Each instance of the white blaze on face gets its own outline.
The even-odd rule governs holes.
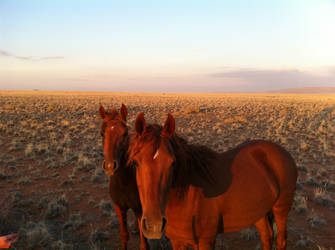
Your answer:
[[[158,148],[154,156],[153,155],[153,159],[156,159],[157,158],[159,154],[159,151]]]

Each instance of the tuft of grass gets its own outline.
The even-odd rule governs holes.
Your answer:
[[[9,151],[19,151],[24,149],[24,144],[23,144],[21,139],[17,138],[15,138],[10,142],[9,147]]]
[[[60,185],[60,187],[72,186],[74,183],[72,180],[67,180],[63,181]]]
[[[110,216],[113,211],[113,206],[111,202],[110,201],[102,200],[101,201],[99,204],[99,206],[103,214],[103,216]]]
[[[0,207],[1,205],[0,214],[0,235],[7,234],[14,231],[14,225],[13,225],[15,222],[11,216],[11,212],[15,211],[14,210],[13,207],[15,206],[16,198],[17,198],[15,194],[13,193],[14,194],[7,195],[5,194],[0,197]]]
[[[314,191],[314,198],[313,200],[317,203],[321,205],[329,208],[333,206],[334,204],[334,202],[329,194],[322,188],[316,188]]]
[[[312,177],[314,176],[308,176],[305,183],[308,185],[313,186],[319,186],[319,183]]]
[[[104,230],[97,228],[99,229],[94,229],[91,234],[90,237],[90,241],[94,244],[98,244],[104,241],[109,239],[111,236],[111,235],[108,231],[104,231]]]
[[[320,186],[326,190],[335,190],[335,181],[333,180],[324,180],[320,182]]]
[[[100,168],[96,168],[92,176],[91,177],[91,181],[97,183],[99,183],[103,181],[102,175],[103,177],[104,175],[104,173],[102,169]]]
[[[0,180],[6,179],[10,177],[6,172],[4,169],[0,169]]]
[[[298,212],[299,213],[303,213],[307,211],[308,210],[307,203],[308,198],[298,193],[297,192],[294,198],[294,205],[293,203],[294,210]]]
[[[26,145],[25,152],[25,156],[32,156],[35,150],[34,144],[33,143],[29,143]]]
[[[31,184],[32,182],[28,176],[26,176],[21,178],[20,178],[17,183],[22,185]]]
[[[72,214],[67,222],[63,225],[63,229],[68,231],[72,231],[73,232],[77,230],[82,226],[86,223],[85,222],[82,217],[80,213],[76,213],[78,214]]]
[[[252,240],[256,240],[258,238],[258,234],[256,230],[254,228],[250,227],[249,227],[245,229],[240,231],[241,237],[243,239],[248,241]]]
[[[306,142],[302,142],[300,145],[300,149],[303,151],[307,151],[311,148],[310,147]]]
[[[58,197],[48,203],[48,205],[47,209],[45,213],[45,217],[48,218],[48,219],[57,217],[63,215],[67,210],[68,205],[68,201],[65,195]]]
[[[62,119],[61,124],[63,127],[64,128],[68,127],[70,124],[70,122],[66,120],[63,120]]]
[[[52,238],[48,231],[47,227],[44,222],[34,223],[36,222],[28,222],[24,228],[21,228],[20,233],[19,231],[20,236],[24,239],[27,249],[45,248],[49,245]]]
[[[309,237],[301,235],[299,240],[296,242],[295,247],[296,248],[304,248],[304,249],[311,246],[313,243],[313,242]]]
[[[313,211],[307,218],[307,220],[309,223],[311,227],[312,228],[317,229],[327,224],[327,221],[323,218],[318,215]]]
[[[90,170],[96,168],[95,164],[82,152],[81,151],[78,155],[78,159],[79,169]]]
[[[62,240],[59,240],[52,242],[50,246],[52,250],[73,250],[74,248],[72,244],[67,244],[62,241]]]
[[[44,208],[46,208],[47,207],[49,202],[49,198],[45,196],[44,196],[42,197],[41,197],[37,203],[37,207],[41,209]]]
[[[38,154],[42,155],[48,152],[49,151],[49,147],[48,145],[43,143],[40,143],[36,145],[35,149]]]

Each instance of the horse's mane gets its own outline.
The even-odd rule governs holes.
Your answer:
[[[143,136],[135,135],[131,140],[131,144],[129,148],[129,159],[130,161],[134,160],[134,156],[140,151],[144,143],[153,140],[154,142],[154,153],[157,150],[161,142],[164,142],[168,150],[175,158],[173,173],[171,182],[172,186],[179,189],[183,193],[185,192],[191,183],[191,178],[197,174],[201,175],[206,180],[212,184],[214,181],[214,176],[212,176],[211,169],[212,162],[216,160],[218,156],[216,152],[204,145],[193,144],[189,144],[186,139],[174,133],[171,137],[167,138],[161,136],[162,126],[155,124],[146,126],[145,134]]]

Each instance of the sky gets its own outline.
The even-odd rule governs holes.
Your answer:
[[[314,86],[335,86],[335,0],[242,0],[168,0],[131,0],[116,1],[112,0],[0,0],[0,89],[30,89],[53,90],[177,92],[261,92],[287,88],[294,88]]]

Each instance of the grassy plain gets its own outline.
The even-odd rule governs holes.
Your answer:
[[[283,146],[293,155],[299,170],[299,175],[294,206],[289,216],[288,229],[288,249],[335,249],[335,211],[335,95],[291,95],[269,94],[195,94],[137,93],[71,92],[14,91],[0,91],[0,190],[1,194],[0,233],[20,232],[20,240],[15,245],[15,249],[118,249],[120,245],[117,217],[111,205],[107,189],[108,179],[101,169],[103,156],[99,129],[100,122],[98,110],[100,104],[110,108],[119,108],[122,102],[127,105],[129,113],[128,123],[133,130],[134,120],[139,112],[144,111],[147,122],[163,123],[169,111],[176,119],[177,133],[181,134],[191,142],[204,144],[218,151],[224,151],[250,139],[264,139],[273,141]],[[220,235],[217,240],[216,249],[256,249],[260,247],[260,242],[254,227],[236,233]],[[138,235],[131,234],[130,249],[138,249]],[[167,242],[157,243],[156,249],[168,248]],[[133,221],[131,216],[129,223],[132,228]]]

